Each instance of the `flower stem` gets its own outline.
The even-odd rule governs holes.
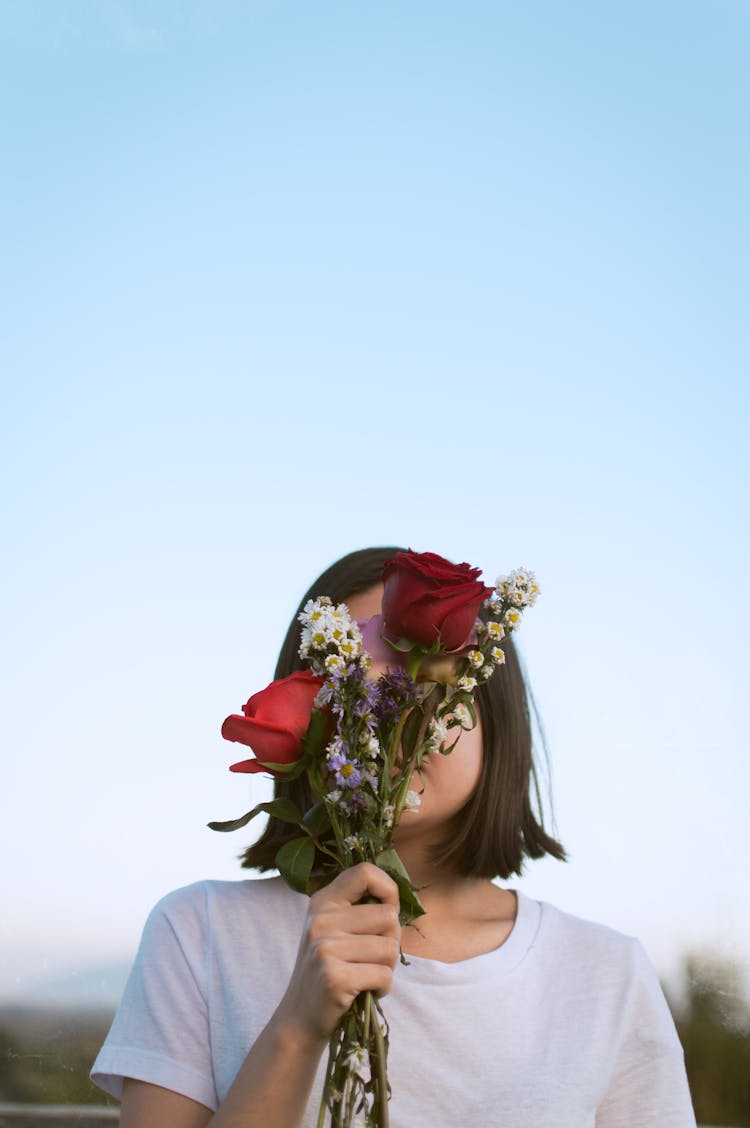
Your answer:
[[[363,1045],[367,1046],[370,1038],[370,1030],[372,1003],[372,993],[368,990],[365,994],[364,1009]]]
[[[401,818],[405,797],[409,787],[416,757],[416,753],[412,759],[400,782],[394,802],[395,812],[390,836],[392,841]],[[424,711],[417,738],[415,742],[415,750],[420,750],[429,724],[435,712],[437,701],[427,702],[428,707]]]
[[[415,680],[421,666],[425,657],[425,653],[421,648],[415,647],[408,653],[406,661],[406,669],[408,674]]]
[[[373,1036],[376,1050],[377,1090],[377,1099],[378,1117],[377,1122],[380,1128],[388,1128],[389,1124],[388,1093],[388,1085],[386,1069],[386,1048],[382,1030],[376,1014],[373,1026]]]

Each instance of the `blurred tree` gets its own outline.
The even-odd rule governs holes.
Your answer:
[[[88,1014],[66,1014],[19,1008],[16,1012],[0,1016],[0,1101],[47,1104],[111,1103],[105,1095],[90,1082],[88,1073],[108,1027],[110,1017]]]
[[[686,1066],[698,1124],[726,1125],[732,1128],[750,1128],[750,1010],[740,967],[731,961],[693,954],[686,957],[684,964],[684,1001],[680,1004],[670,1003],[685,1053]]]

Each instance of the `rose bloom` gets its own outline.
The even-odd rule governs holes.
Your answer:
[[[294,672],[287,677],[273,682],[263,690],[253,695],[243,707],[243,715],[234,714],[227,717],[222,726],[221,733],[224,738],[250,746],[257,757],[230,765],[230,771],[253,773],[269,771],[264,764],[290,764],[299,759],[303,752],[302,741],[308,729],[315,698],[323,683],[323,679],[306,670]]]
[[[434,553],[400,552],[386,562],[383,571],[384,589],[382,611],[386,633],[394,639],[404,638],[427,650],[439,640],[441,651],[457,651],[469,643],[480,604],[494,591],[480,581],[481,571],[465,563],[455,564]]]

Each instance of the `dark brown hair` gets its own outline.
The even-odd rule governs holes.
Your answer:
[[[565,861],[564,847],[544,830],[540,790],[532,750],[532,701],[512,639],[502,641],[506,660],[488,682],[478,688],[476,699],[482,724],[483,760],[479,785],[463,809],[453,819],[444,844],[436,850],[436,862],[463,875],[503,879],[522,872],[525,858],[539,858],[548,854]],[[384,562],[403,548],[391,547],[358,549],[333,564],[315,581],[303,597],[283,643],[275,671],[275,679],[305,667],[298,655],[301,628],[296,616],[307,601],[326,594],[337,604],[380,583]],[[296,828],[271,817],[260,838],[241,855],[243,867],[265,870],[275,869],[275,856],[281,846],[298,834]],[[276,781],[274,794],[291,798],[304,811],[316,801],[304,776],[290,782]]]

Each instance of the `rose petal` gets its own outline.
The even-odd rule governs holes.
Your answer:
[[[301,750],[300,737],[278,726],[260,723],[255,719],[235,714],[226,718],[222,726],[221,733],[225,739],[250,746],[259,759],[275,763],[291,763],[299,758]]]

